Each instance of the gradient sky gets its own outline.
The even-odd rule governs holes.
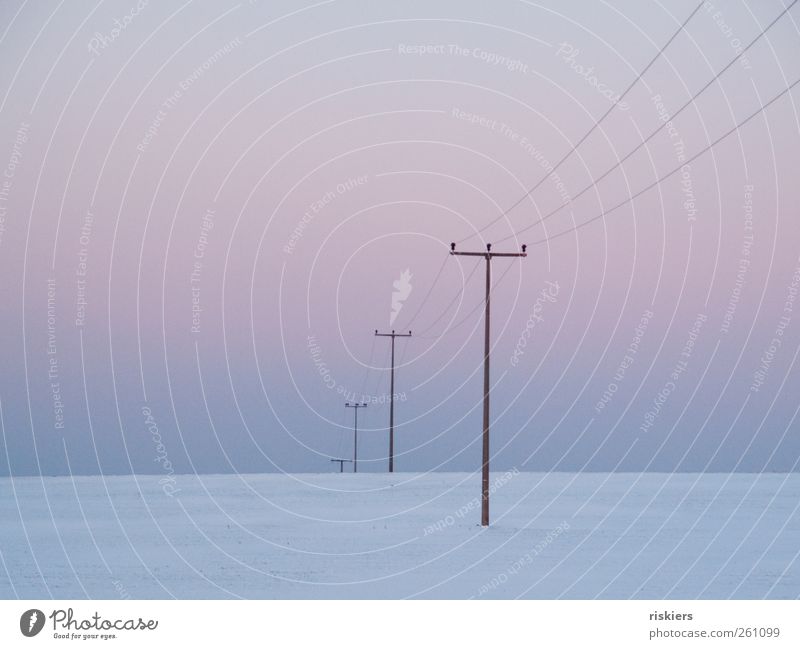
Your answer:
[[[681,166],[800,78],[799,10],[793,8],[685,110],[599,183],[592,184],[697,93],[785,8],[787,1],[705,3],[620,102],[553,174],[548,173],[614,104],[696,7],[697,2],[349,2],[139,3],[125,0],[92,4],[3,2],[0,29],[0,164],[3,168],[0,202],[0,403],[2,415],[1,474],[330,471],[329,458],[351,456],[353,411],[343,408],[347,398],[372,402],[359,416],[360,471],[385,471],[388,442],[388,339],[373,337],[374,329],[414,332],[397,343],[396,466],[403,471],[478,469],[481,425],[483,261],[447,256],[451,240],[462,250],[514,251],[527,242],[527,259],[493,262],[492,468],[528,470],[795,471],[800,460],[797,411],[800,306],[786,303],[800,287],[800,139],[796,87],[689,164]],[[391,326],[393,284],[407,268],[411,275],[408,295]],[[590,189],[545,220],[539,220],[589,185]]]

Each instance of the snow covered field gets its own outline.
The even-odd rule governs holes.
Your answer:
[[[164,491],[157,476],[25,478],[0,478],[0,597],[7,598],[386,598],[795,598],[800,596],[800,474],[493,474],[492,527],[482,530],[477,500],[480,476],[465,474],[333,474],[175,476],[173,497]]]

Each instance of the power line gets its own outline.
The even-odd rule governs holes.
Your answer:
[[[482,232],[504,217],[519,205],[546,181],[577,149],[595,130],[616,107],[616,103],[611,105],[608,109],[554,166],[553,165],[540,180],[518,200],[493,220],[472,234],[457,242],[461,243]],[[687,24],[705,3],[701,1],[643,69],[638,74],[623,92],[619,95],[619,102],[623,99],[631,89],[635,86],[674,40],[684,29]]]
[[[794,6],[798,0],[794,0],[760,32],[708,82],[685,103],[670,116],[672,121],[689,106],[759,40]],[[536,221],[516,233],[520,234],[541,223],[555,214],[594,187],[639,150],[667,124],[663,122],[632,150],[599,177],[595,179],[567,201]],[[484,231],[512,211],[537,189],[578,148],[615,107],[613,105],[605,114],[598,119],[590,129],[553,168],[517,201],[489,223],[467,237],[460,239],[460,243]],[[697,7],[680,27],[620,96],[620,100],[628,93],[677,35],[697,12]],[[445,267],[443,263],[425,297],[409,323],[413,322],[421,311],[439,280]],[[432,338],[424,335],[430,328],[432,324],[417,337]],[[505,241],[516,235],[511,235],[497,242]],[[447,310],[447,309],[434,321],[438,322]],[[460,292],[459,290],[450,304],[456,299]]]
[[[361,393],[364,394],[366,390],[369,375],[372,369],[373,369],[372,364],[375,346],[375,339],[373,338],[370,350],[369,359],[365,369],[364,379],[363,380],[361,389]]]
[[[438,338],[442,335],[436,336],[428,336],[422,335],[429,331],[442,319],[462,293],[479,266],[479,264],[475,264],[473,268],[469,273],[462,284],[461,288],[455,293],[453,297],[445,308],[422,332],[417,337],[429,339],[434,338]]]
[[[537,245],[557,238],[575,231],[597,220],[629,203],[681,170],[685,165],[689,164],[711,149],[720,142],[728,137],[761,113],[772,104],[784,95],[788,93],[800,82],[800,77],[742,121],[713,141],[709,145],[692,156],[666,174],[616,205],[588,220],[576,226],[540,240],[533,241],[530,245]],[[499,244],[515,237],[537,224],[532,224],[513,234],[500,239]]]
[[[595,186],[640,149],[667,124],[662,123],[630,152],[598,178],[582,189],[569,200],[556,208],[537,221],[511,235],[499,240],[498,243],[506,241],[534,227],[554,215]],[[795,5],[798,0],[794,0],[760,32],[708,82],[671,116],[673,120],[690,105],[759,40]],[[524,195],[496,218],[472,234],[460,240],[460,243],[485,230],[505,216],[531,194],[565,161],[612,110],[613,105],[571,149],[551,170]],[[698,12],[696,7],[682,25],[630,85],[620,96],[620,100],[630,90],[688,22]],[[444,268],[444,263],[440,268],[423,301],[409,323],[413,322],[421,311],[439,280]],[[423,338],[437,338],[423,335],[432,327],[428,326],[418,337]],[[447,309],[434,321],[438,322],[447,310]],[[531,245],[542,243],[545,239]],[[461,290],[455,294],[456,299]],[[564,233],[572,232],[575,228]]]
[[[640,149],[666,125],[664,121],[640,143],[631,151],[605,172],[577,193],[571,197],[569,201],[560,205],[543,216],[543,217],[513,234],[497,241],[501,243],[517,236],[540,224],[560,211],[595,186],[621,165]],[[690,105],[740,58],[746,52],[759,40],[796,4],[797,0],[794,0],[764,28],[726,65],[708,82],[685,103],[676,111],[671,116],[672,121]],[[498,217],[471,235],[461,240],[464,241],[483,231],[502,218],[521,203],[521,202],[541,185],[544,180],[550,176],[566,157],[565,157],[542,179],[528,192],[519,200],[506,210]],[[585,138],[585,137],[575,145],[567,156],[574,152],[579,145]],[[417,337],[426,338],[439,338],[437,337],[425,336],[421,334]],[[438,280],[442,272],[441,267],[434,283]],[[591,128],[593,129],[606,116],[604,116]],[[462,321],[447,330],[448,331],[463,323]],[[561,234],[565,234],[573,231],[578,228],[574,228]],[[547,241],[545,240],[536,241],[533,245]],[[498,282],[499,284],[505,275],[505,272]],[[641,76],[644,71],[637,77],[637,81]],[[429,328],[423,331],[423,334],[428,331]],[[437,322],[444,314],[436,319]],[[666,45],[660,50],[663,52]],[[608,212],[619,207],[617,206]],[[456,294],[456,298],[460,292]]]
[[[497,243],[502,243],[516,237],[548,219],[575,201],[605,178],[651,140],[667,123],[663,122],[631,151],[599,177],[581,190],[568,201],[547,213],[542,218],[510,235],[498,240]],[[687,108],[754,45],[759,40],[796,4],[798,0],[794,0],[765,27],[734,57],[685,103],[669,117],[671,121]],[[530,245],[537,245],[572,232],[601,218],[637,198],[680,170],[678,167],[627,199],[584,223],[549,237],[535,241]],[[798,83],[796,82],[765,104],[760,109],[691,158],[686,162],[691,162],[737,130],[766,108],[781,96],[793,88]],[[477,305],[466,317],[438,336],[424,336],[434,325],[425,328],[418,338],[436,339],[462,325],[481,305]],[[541,181],[499,217],[477,232],[483,231],[513,209],[540,185]],[[511,266],[501,276],[497,283],[501,283]],[[439,321],[447,311],[447,309],[435,319],[434,323]],[[461,294],[462,287],[455,295],[450,304]],[[442,271],[441,267],[436,278],[437,282]]]
[[[683,105],[670,116],[672,121],[689,106],[759,40],[793,7],[798,0],[794,0],[765,27],[710,80]],[[666,122],[661,124],[631,151],[603,174],[577,193],[567,202],[557,207],[537,221],[517,232],[517,235],[528,230],[549,218],[594,187],[641,148],[665,126]],[[538,188],[577,148],[613,109],[613,105],[571,149],[554,167],[521,198],[488,224],[482,227],[476,232],[461,240],[464,241],[485,230],[509,213]],[[659,52],[639,74],[620,97],[625,96],[669,44],[697,12],[697,7],[683,23],[681,27],[659,51]],[[425,298],[412,319],[416,318],[440,277],[443,270],[443,265],[439,270],[434,281]],[[423,335],[432,327],[427,327],[419,337],[432,338]],[[506,241],[516,235],[511,235],[498,242]],[[436,323],[444,314],[446,310],[436,319]]]
[[[382,387],[385,376],[384,372],[377,372],[374,386],[372,392],[367,394],[362,395],[362,397],[370,397],[379,398],[383,391]],[[390,360],[390,350],[387,349],[385,360],[377,369],[385,369],[389,367]]]
[[[446,258],[445,258],[428,290],[428,291],[417,309],[414,314],[408,322],[409,327],[415,320],[424,307],[433,291],[444,270],[446,263]]]
[[[426,336],[418,335],[415,337],[436,340],[453,331],[457,329],[470,320],[473,315],[481,308],[482,303],[478,302],[474,307],[469,310],[463,318],[454,324],[448,327],[442,332],[434,336]],[[514,265],[509,264],[499,277],[495,284],[496,286],[500,284]],[[473,275],[479,264],[476,264],[472,271],[470,273],[469,278]],[[463,291],[466,285],[466,282],[459,292],[459,293]],[[452,302],[458,297],[458,292]],[[433,327],[428,327],[427,331]],[[440,316],[437,321],[442,317]]]
[[[620,159],[601,175],[574,195],[566,202],[555,208],[533,223],[519,230],[516,234],[520,234],[540,224],[566,207],[595,186],[623,164],[633,155],[643,147],[667,125],[668,121],[672,121],[688,107],[694,103],[698,97],[716,81],[751,47],[794,6],[798,0],[794,0],[741,51],[710,80],[686,102],[671,115],[669,120],[664,121],[628,153]],[[484,227],[488,227],[504,216],[522,201],[518,201],[499,217]],[[523,197],[525,198],[541,184],[541,182]],[[511,235],[497,242],[506,241],[516,235]]]
[[[516,237],[541,223],[572,203],[578,198],[598,183],[644,145],[666,125],[663,123],[649,135],[633,150],[600,177],[594,180],[569,200],[545,215],[537,221],[497,241],[497,243],[502,243]],[[703,92],[726,71],[771,28],[796,4],[797,0],[794,0],[774,19],[744,48],[706,84],[682,106],[671,115],[672,120],[693,102]],[[584,223],[549,237],[534,241],[529,245],[537,245],[570,233],[601,218],[605,215],[632,201],[678,171],[679,168],[670,172],[655,182],[630,197],[626,200]],[[793,88],[798,83],[796,81],[750,116],[689,160],[694,160],[749,121],[781,96]],[[519,201],[491,223],[494,223],[522,201]],[[478,231],[488,228],[490,224]],[[505,272],[498,282],[502,281]]]

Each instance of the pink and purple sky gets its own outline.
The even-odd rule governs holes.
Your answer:
[[[396,466],[400,471],[477,470],[480,455],[483,322],[483,261],[447,255],[451,240],[462,250],[516,251],[528,243],[527,259],[493,261],[492,467],[524,470],[795,471],[800,457],[797,415],[800,289],[800,126],[797,87],[783,92],[800,77],[800,9],[791,8],[701,94],[694,96],[789,6],[789,2],[591,2],[270,2],[162,4],[121,0],[89,4],[4,2],[0,30],[0,166],[0,311],[1,474],[330,471],[330,457],[351,457],[352,415],[345,400],[370,401],[359,415],[359,471],[385,471],[388,443],[389,341],[372,336],[375,329],[414,332],[397,343]]]

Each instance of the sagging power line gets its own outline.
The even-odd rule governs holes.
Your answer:
[[[704,92],[741,58],[744,53],[748,50],[760,39],[795,5],[798,0],[794,0],[774,19],[745,47],[718,72],[698,91],[675,111],[669,115],[669,120],[663,121],[629,152],[610,167],[602,174],[593,180],[563,203],[532,223],[498,241],[502,242],[519,235],[542,223],[575,201],[623,165],[626,161],[643,147],[686,109],[694,103],[700,95]],[[519,201],[508,210],[482,229],[486,228],[504,216],[522,201]],[[541,185],[540,181],[523,199]],[[712,146],[709,146],[700,153],[707,151]],[[747,122],[749,118],[738,126],[740,126]],[[733,130],[722,137],[727,137]],[[662,180],[673,173],[672,173],[662,178]]]
[[[628,159],[658,133],[666,125],[662,123],[625,156],[600,176],[592,181],[565,203],[559,206],[538,220],[513,234],[496,241],[496,243],[501,243],[513,238],[535,227],[558,212],[595,186]],[[774,26],[785,16],[798,0],[793,0],[739,52],[708,82],[686,102],[670,116],[672,120],[689,106]],[[543,183],[577,148],[613,109],[613,105],[606,113],[598,119],[587,134],[577,142],[563,158],[520,199],[513,204],[500,215],[489,223],[456,243],[462,242],[484,231],[519,205]],[[669,44],[697,12],[696,8],[666,44],[661,47],[656,55],[650,62],[637,76],[625,92],[620,95],[621,100],[653,63],[664,51]],[[417,317],[441,278],[444,268],[444,263],[439,269],[423,301],[412,319]],[[582,225],[541,240],[535,242],[531,245],[536,245],[579,229]],[[623,202],[586,223],[589,223],[622,206]],[[434,321],[438,322],[447,310],[446,308]],[[645,192],[659,183],[660,179],[655,184],[645,188]],[[429,328],[422,332],[421,337],[427,332]],[[711,148],[707,147],[703,152]]]
[[[653,182],[612,207],[573,227],[545,238],[533,241],[531,245],[538,245],[568,234],[588,225],[627,204],[658,185],[668,178],[681,171],[686,165],[690,164],[763,112],[771,105],[789,92],[800,83],[800,77],[783,90],[761,106],[746,118],[718,137],[707,146],[688,158],[679,165]],[[523,228],[520,232],[509,235],[499,240],[500,243],[516,237],[536,224]]]
[[[460,243],[486,230],[509,213],[518,206],[546,181],[591,135],[595,130],[611,113],[616,108],[616,104],[612,104],[606,111],[570,149],[565,155],[542,176],[538,182],[513,204],[494,219],[467,237],[456,243]],[[701,1],[660,49],[656,53],[648,63],[637,75],[624,91],[619,96],[619,102],[630,92],[674,40],[682,31],[703,5],[705,1]]]

